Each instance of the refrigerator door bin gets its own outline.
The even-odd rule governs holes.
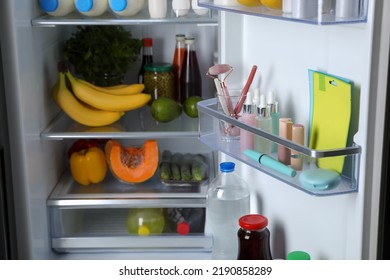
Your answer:
[[[51,16],[47,14],[44,14],[38,18],[32,19],[31,24],[34,26],[46,26],[53,27],[59,25],[129,25],[152,24],[169,24],[173,23],[182,24],[217,24],[217,13],[211,9],[206,14],[199,16],[191,9],[186,16],[177,17],[172,9],[171,0],[168,0],[168,8],[166,18],[156,19],[150,17],[147,4],[139,13],[132,16],[119,16],[109,11],[98,17],[86,17],[76,11],[66,16],[60,17]]]
[[[52,247],[55,251],[60,252],[116,251],[135,251],[139,250],[148,251],[152,250],[157,251],[178,250],[193,251],[210,251],[212,244],[211,237],[204,234],[205,212],[205,208],[200,205],[194,208],[159,208],[151,208],[145,205],[144,208],[136,208],[129,204],[94,208],[75,206],[52,206],[48,207],[51,227],[51,239]],[[128,217],[133,213],[146,210],[156,213],[161,213],[162,221],[162,232],[152,233],[145,235],[139,235],[135,232],[128,232]],[[181,211],[185,217],[186,224],[189,225],[189,232],[185,231],[180,234],[177,231],[176,226],[168,216],[170,211]]]
[[[213,98],[198,102],[200,130],[199,132],[201,141],[212,148],[220,151],[255,168],[296,188],[312,195],[323,196],[350,193],[358,191],[359,163],[361,151],[361,147],[357,145],[353,145],[344,149],[324,150],[315,150],[295,143],[270,133],[261,130],[253,126],[247,125],[231,117],[225,115],[217,110],[217,98]],[[303,167],[302,171],[296,171],[296,176],[289,176],[272,167],[268,167],[242,153],[239,141],[227,141],[221,140],[219,125],[219,120],[223,120],[233,125],[269,140],[288,149],[297,151],[302,155],[303,161]],[[337,176],[325,169],[323,170],[317,167],[315,163],[318,159],[331,158],[334,157],[344,157],[344,168],[342,173]],[[268,156],[277,161],[278,157],[276,152]],[[316,180],[321,176],[322,180]]]
[[[299,22],[310,24],[326,25],[333,24],[345,24],[367,22],[368,4],[368,0],[356,0],[338,1],[347,3],[335,4],[335,2],[330,0],[300,0],[295,1],[296,7],[293,3],[289,11],[283,11],[283,9],[271,9],[263,5],[249,7],[241,5],[237,2],[237,5],[222,5],[218,2],[214,0],[198,0],[199,6],[217,10],[225,11],[261,17],[283,20]],[[347,5],[354,5],[357,7],[351,6]],[[340,8],[337,12],[336,8]],[[352,10],[349,13],[348,10]]]

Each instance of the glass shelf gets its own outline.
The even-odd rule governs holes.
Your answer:
[[[47,206],[60,207],[77,207],[82,208],[97,207],[101,208],[126,207],[205,207],[206,203],[207,182],[198,186],[168,186],[163,184],[157,174],[147,181],[143,183],[135,184],[129,184],[120,182],[109,173],[103,182],[87,186],[83,186],[75,182],[68,170],[61,178],[59,182],[50,195],[47,201]],[[212,167],[212,173],[210,178],[215,178],[215,172]]]
[[[154,120],[151,114],[149,105],[132,111],[127,111],[121,119],[112,125],[101,127],[88,127],[75,122],[65,114],[61,112],[49,125],[41,134],[42,139],[53,140],[74,139],[84,138],[107,139],[125,139],[168,138],[198,137],[198,118],[189,118],[184,112],[177,118],[172,121],[165,123],[160,123]]]
[[[368,0],[360,0],[359,14],[355,17],[336,17],[335,8],[333,5],[327,12],[323,13],[321,8],[318,8],[322,0],[318,0],[318,4],[317,7],[314,7],[314,12],[311,13],[311,16],[308,12],[305,14],[310,16],[304,17],[304,13],[300,13],[300,17],[294,17],[292,13],[285,13],[281,10],[270,9],[262,5],[253,7],[248,7],[238,4],[234,6],[230,6],[216,5],[214,0],[198,0],[199,6],[211,9],[232,12],[261,17],[271,18],[274,19],[292,21],[320,25],[341,24],[345,24],[367,22]],[[310,0],[314,2],[316,0]],[[321,11],[320,13],[315,11]]]
[[[261,130],[253,126],[247,125],[231,117],[217,111],[217,99],[213,98],[198,102],[199,120],[200,130],[199,132],[201,141],[213,149],[218,150],[277,179],[287,184],[307,193],[318,196],[324,196],[357,192],[358,190],[358,175],[361,147],[357,145],[341,149],[323,150],[315,150]],[[242,153],[239,141],[229,141],[221,140],[221,136],[219,132],[219,120],[223,120],[233,125],[257,135],[265,138],[277,144],[299,152],[304,159],[304,165],[302,171],[296,171],[296,176],[292,177],[283,174],[259,163],[259,162],[252,159]],[[337,184],[334,184],[327,188],[306,187],[301,182],[300,177],[303,172],[310,169],[319,169],[315,164],[316,159],[331,157],[337,157],[340,156],[345,157],[344,168],[339,180]],[[272,159],[277,159],[277,154],[271,154]]]
[[[218,21],[217,13],[211,10],[206,15],[200,16],[196,14],[191,10],[189,12],[186,16],[176,17],[171,8],[170,10],[171,5],[168,5],[168,9],[166,18],[160,19],[152,19],[149,15],[148,8],[146,7],[136,15],[129,17],[124,17],[118,16],[111,12],[107,12],[101,16],[97,17],[88,17],[76,12],[75,12],[63,17],[56,17],[45,14],[31,21],[32,26],[51,27],[62,25],[138,25],[161,24],[207,24],[216,25]]]

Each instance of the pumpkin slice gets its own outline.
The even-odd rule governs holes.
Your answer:
[[[159,159],[159,154],[158,145],[156,140],[146,140],[142,147],[124,147],[118,142],[114,140],[108,140],[105,146],[106,159],[110,169],[114,176],[123,181],[129,183],[141,183],[151,178],[155,173],[157,171]]]

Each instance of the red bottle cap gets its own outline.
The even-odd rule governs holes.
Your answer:
[[[189,224],[186,222],[182,222],[177,225],[177,232],[181,235],[185,235],[189,233],[189,228],[190,230]]]
[[[259,214],[250,214],[243,216],[239,219],[239,223],[240,227],[246,230],[259,230],[265,228],[268,224],[268,220],[266,217]]]
[[[143,46],[146,47],[151,47],[153,43],[153,42],[152,38],[144,38],[143,41]]]

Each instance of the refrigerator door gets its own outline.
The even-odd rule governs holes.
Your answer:
[[[220,56],[221,62],[231,64],[235,70],[229,77],[229,88],[234,89],[242,89],[253,65],[258,65],[258,70],[251,89],[258,87],[264,95],[273,90],[280,105],[280,117],[291,117],[294,123],[309,125],[310,106],[308,70],[313,69],[349,79],[354,82],[353,95],[355,99],[352,110],[352,126],[349,133],[352,140],[362,147],[361,163],[358,174],[359,192],[325,197],[314,197],[298,191],[282,182],[243,164],[238,167],[242,175],[252,186],[253,193],[251,203],[252,211],[263,214],[269,218],[273,253],[276,258],[284,258],[289,251],[302,250],[309,252],[314,259],[358,259],[371,257],[367,245],[375,240],[375,236],[365,227],[373,228],[377,227],[375,216],[368,216],[372,209],[376,209],[377,202],[374,198],[380,187],[373,183],[373,171],[379,159],[373,153],[375,136],[371,134],[375,123],[372,110],[382,99],[377,99],[377,90],[373,88],[371,71],[379,65],[372,50],[381,39],[373,35],[382,25],[374,20],[382,7],[380,1],[369,1],[367,22],[355,24],[314,25],[227,12],[221,12]]]

